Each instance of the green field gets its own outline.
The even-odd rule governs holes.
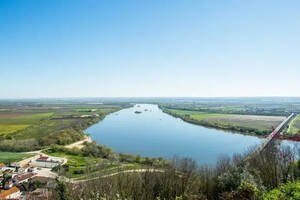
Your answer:
[[[0,135],[3,135],[13,133],[24,129],[32,125],[24,124],[0,124]]]
[[[35,124],[39,123],[40,120],[48,118],[52,116],[54,114],[52,113],[46,113],[30,114],[14,112],[8,113],[6,112],[3,114],[2,115],[0,111],[0,135],[4,135],[14,133],[25,129]]]
[[[48,152],[43,152],[46,153],[48,155],[58,157],[62,157],[68,159],[67,164],[69,166],[69,170],[66,172],[66,176],[70,178],[78,178],[84,175],[80,174],[75,174],[74,171],[82,170],[86,170],[87,166],[95,164],[101,160],[102,160],[101,158],[91,157],[85,157],[77,155],[74,155],[68,154],[64,152],[56,152],[52,153]]]
[[[300,116],[296,116],[298,117],[295,117],[295,119],[291,121],[290,125],[289,123],[289,129],[288,127],[287,133],[291,135],[298,134],[300,134]]]
[[[20,105],[0,104],[0,150],[5,151],[19,151],[19,152],[36,150],[54,144],[64,145],[72,143],[82,139],[85,136],[83,131],[91,125],[103,119],[108,114],[122,109],[122,106],[118,105],[99,105],[77,104],[38,104]],[[89,116],[87,117],[81,117],[83,116]]]
[[[19,153],[7,152],[0,152],[0,163],[17,162],[22,160],[26,158],[32,157],[34,155],[30,154]]]
[[[181,118],[186,121],[189,122],[205,126],[218,128],[222,129],[235,131],[248,134],[262,135],[266,135],[270,133],[274,127],[278,126],[284,119],[284,117],[276,116],[249,115],[228,114],[220,113],[209,113],[205,112],[184,110],[176,109],[171,109],[163,108],[163,111],[173,116]]]

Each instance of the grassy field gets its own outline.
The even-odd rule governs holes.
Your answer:
[[[211,113],[196,111],[192,111],[176,109],[171,109],[163,108],[163,111],[176,117],[182,118],[185,121],[206,126],[218,128],[228,130],[236,131],[249,134],[262,135],[266,135],[270,133],[275,126],[279,125],[283,121],[285,117],[275,116],[250,115],[225,114],[221,113]]]
[[[0,124],[0,135],[4,135],[16,132],[24,129],[30,126],[29,124]]]
[[[288,134],[292,135],[296,134],[300,134],[300,116],[296,116],[294,120],[292,120],[287,131]]]
[[[66,172],[66,176],[70,178],[78,178],[83,176],[83,174],[76,174],[75,171],[86,170],[87,166],[94,165],[98,162],[102,160],[101,158],[91,157],[85,157],[77,155],[71,155],[64,152],[53,152],[55,153],[44,152],[50,156],[61,157],[68,159],[67,164],[69,166],[69,170]]]
[[[3,113],[0,112],[0,135],[4,135],[14,133],[25,129],[31,126],[40,122],[40,120],[45,119],[50,117],[54,114],[52,113],[48,113],[28,114],[19,112],[15,112],[7,113],[7,111]]]
[[[0,163],[14,162],[18,162],[26,158],[32,157],[34,155],[30,154],[19,153],[7,152],[0,152]]]

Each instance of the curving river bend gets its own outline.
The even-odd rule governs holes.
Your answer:
[[[212,129],[184,122],[183,120],[171,116],[162,112],[157,105],[147,104],[138,104],[131,108],[125,109],[109,115],[103,120],[87,129],[86,132],[90,134],[91,138],[99,143],[113,148],[117,152],[129,153],[134,154],[139,154],[143,156],[171,158],[175,156],[194,158],[200,164],[214,164],[219,157],[223,155],[227,155],[231,156],[235,153],[241,153],[245,151],[249,148],[260,143],[262,139],[252,136],[248,136],[226,132],[221,130]],[[138,114],[134,111],[141,111],[142,113]]]

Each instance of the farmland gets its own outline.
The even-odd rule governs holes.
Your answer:
[[[236,114],[251,115],[277,116],[287,116],[292,112],[296,113],[300,113],[300,103],[299,105],[300,98],[286,98],[282,97],[274,98],[270,97],[252,98],[230,98],[163,98],[152,100],[163,107],[172,109],[191,110],[210,113]]]
[[[34,155],[30,154],[21,153],[7,152],[0,152],[0,163],[17,162],[22,160],[26,158],[32,157]]]
[[[56,144],[65,145],[80,140],[84,137],[84,130],[91,125],[103,119],[108,114],[122,109],[125,105],[105,105],[99,104],[93,105],[82,103],[58,103],[54,102],[50,103],[30,102],[16,103],[6,102],[4,103],[0,103],[0,150],[7,151],[28,151],[40,149],[48,146],[52,144]]]
[[[175,109],[162,108],[164,112],[174,116],[182,119],[188,122],[205,126],[217,128],[227,130],[236,131],[242,133],[262,136],[267,134],[272,131],[272,129],[278,125],[283,121],[285,117],[275,116],[250,115],[227,114],[223,113],[211,113],[198,111],[194,111]]]
[[[0,112],[0,135],[6,135],[20,131],[21,131],[35,124],[39,123],[40,120],[45,119],[50,117],[54,114],[52,113],[39,113],[35,114],[29,113],[31,112],[26,113],[11,111],[12,112],[6,111],[1,113],[1,110]]]

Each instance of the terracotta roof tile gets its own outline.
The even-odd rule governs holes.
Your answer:
[[[7,196],[20,191],[17,187],[13,187],[8,190],[2,190],[0,193],[0,198],[4,198],[7,197]]]

